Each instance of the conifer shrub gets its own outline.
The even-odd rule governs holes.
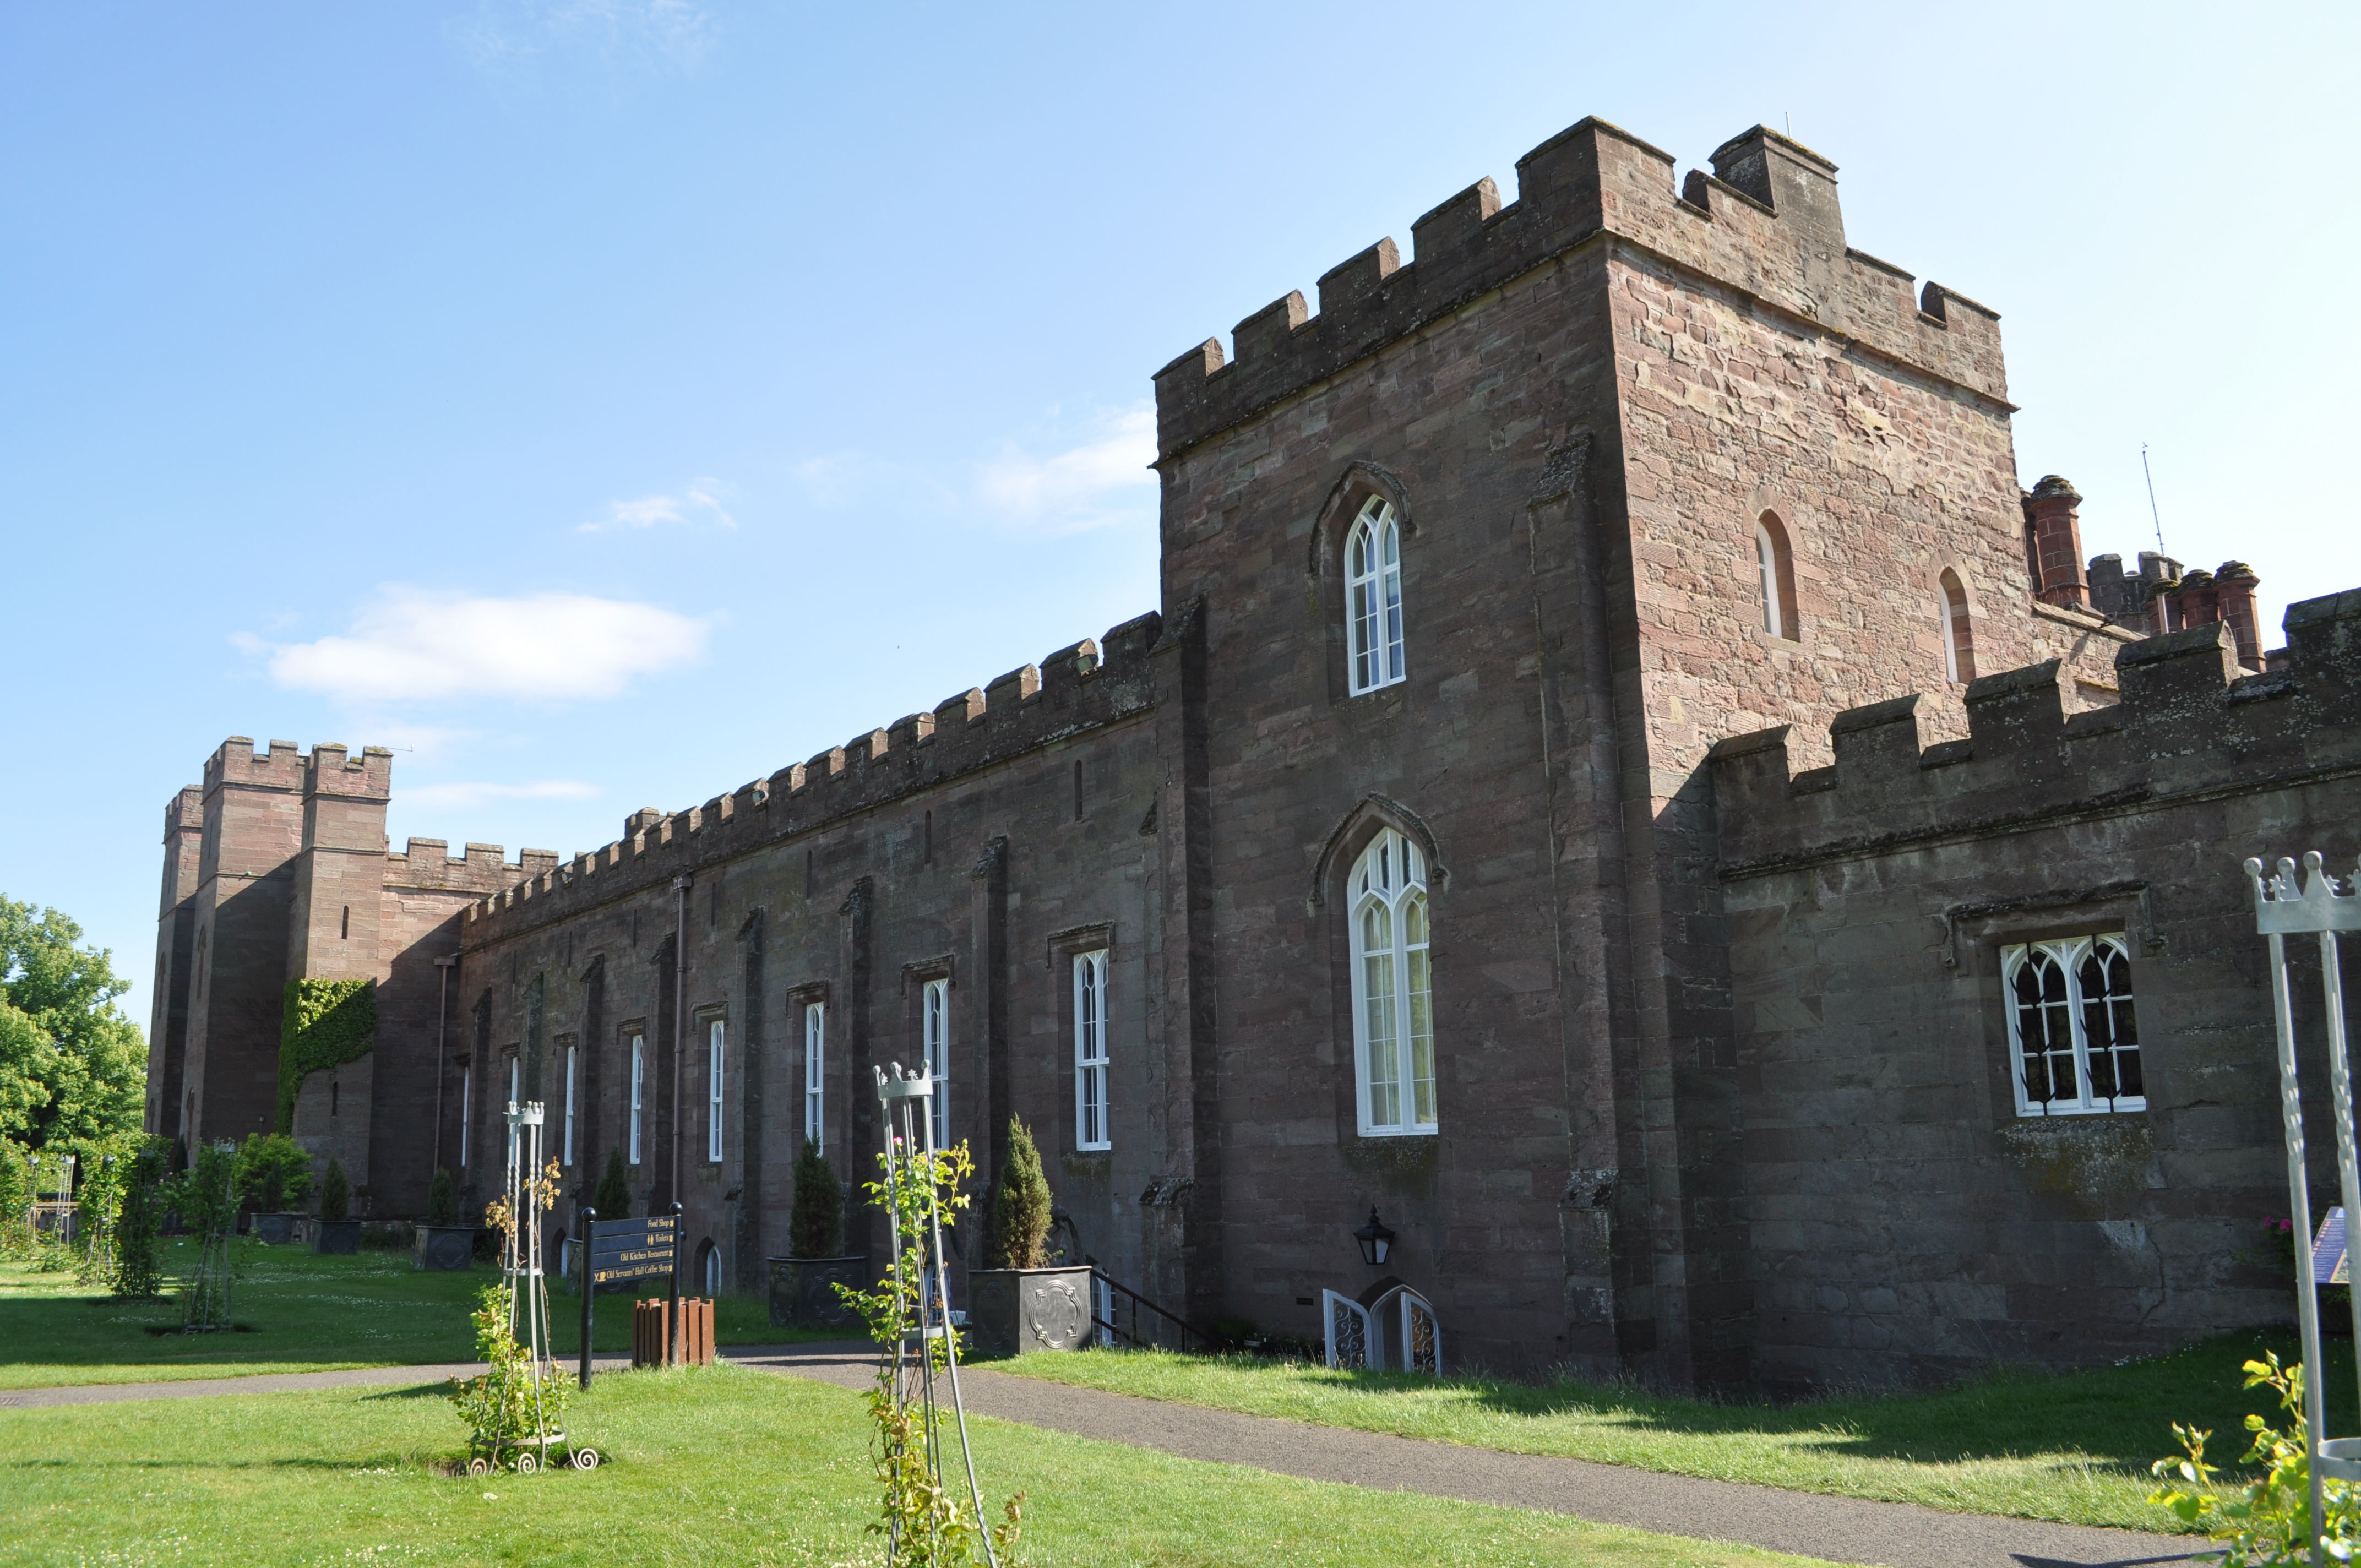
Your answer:
[[[621,1149],[611,1149],[602,1176],[594,1192],[592,1205],[601,1220],[618,1220],[630,1217],[631,1210],[631,1199],[624,1158]]]
[[[844,1196],[842,1186],[814,1139],[807,1138],[794,1170],[795,1190],[790,1222],[789,1255],[799,1258],[822,1258],[840,1255]]]
[[[248,1135],[236,1156],[236,1178],[240,1199],[256,1212],[282,1212],[303,1202],[312,1189],[311,1157],[285,1134],[257,1134]]]
[[[115,1246],[109,1288],[117,1297],[144,1298],[156,1296],[162,1276],[159,1235],[167,1203],[166,1185],[171,1179],[170,1166],[177,1142],[152,1137],[145,1139],[129,1157],[115,1232]]]
[[[458,1205],[455,1182],[452,1172],[446,1168],[438,1168],[430,1182],[424,1223],[430,1226],[454,1226],[458,1221]]]
[[[339,1162],[332,1158],[327,1166],[322,1184],[320,1218],[327,1222],[343,1221],[348,1217],[350,1192],[348,1180]]]
[[[986,1266],[993,1268],[1028,1269],[1043,1266],[1046,1239],[1052,1222],[1052,1195],[1035,1141],[1023,1122],[1012,1116],[1008,1126],[1007,1152],[994,1187],[991,1216],[992,1231]]]

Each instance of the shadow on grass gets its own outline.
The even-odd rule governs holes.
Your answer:
[[[2175,1420],[2215,1433],[2214,1452],[2235,1459],[2246,1451],[2245,1419],[2252,1411],[2279,1425],[2281,1418],[2268,1388],[2245,1389],[2242,1364],[2274,1350],[2285,1363],[2299,1358],[2292,1332],[2247,1332],[2204,1341],[2166,1356],[2067,1373],[2004,1369],[1956,1387],[1934,1391],[1838,1394],[1793,1405],[1744,1404],[1652,1394],[1638,1388],[1567,1380],[1540,1386],[1484,1377],[1444,1382],[1398,1373],[1312,1374],[1371,1391],[1461,1395],[1475,1407],[1498,1415],[1537,1420],[1576,1416],[1645,1431],[1690,1435],[1757,1435],[1795,1441],[1828,1454],[1940,1464],[2055,1453],[2087,1456],[2092,1470],[2146,1476],[2154,1459],[2179,1450],[2170,1429]],[[2353,1431],[2357,1409],[2351,1342],[2331,1342],[2325,1348],[2330,1431]]]

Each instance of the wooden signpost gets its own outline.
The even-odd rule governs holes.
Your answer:
[[[598,1284],[669,1275],[672,1280],[672,1321],[677,1321],[679,1288],[677,1240],[682,1204],[674,1203],[669,1213],[635,1220],[598,1221],[594,1208],[580,1212],[588,1244],[579,1250],[583,1258],[581,1345],[579,1369],[579,1386],[588,1390],[592,1377],[593,1304]]]

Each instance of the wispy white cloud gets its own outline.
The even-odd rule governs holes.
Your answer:
[[[579,532],[593,532],[624,529],[642,529],[663,524],[687,526],[704,522],[732,530],[738,525],[719,497],[728,488],[710,477],[694,479],[676,495],[663,494],[610,501],[606,518],[580,524]]]
[[[297,643],[273,643],[244,632],[231,639],[238,647],[265,657],[267,670],[276,684],[357,703],[500,697],[561,700],[607,697],[620,692],[633,678],[694,663],[703,652],[710,622],[648,604],[562,592],[502,598],[439,592],[388,584],[357,613],[351,632]]]
[[[977,472],[975,498],[984,509],[1031,532],[1062,534],[1136,521],[1151,511],[1157,477],[1149,466],[1156,455],[1154,411],[1142,407],[1101,421],[1086,440],[1044,455],[1012,449]]]
[[[590,783],[570,780],[546,780],[518,784],[486,782],[454,782],[403,786],[400,793],[405,808],[467,809],[498,800],[584,800],[596,798],[601,792]]]
[[[712,46],[715,29],[711,15],[687,0],[481,0],[473,13],[448,23],[447,33],[474,67],[486,74],[511,81],[534,78],[544,60],[572,57],[609,68],[637,65],[679,71],[699,64]]]

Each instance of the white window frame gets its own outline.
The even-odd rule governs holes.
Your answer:
[[[950,1142],[948,1095],[950,1059],[948,1037],[948,979],[939,978],[923,982],[921,1001],[922,1047],[926,1067],[934,1085],[930,1113],[933,1139],[938,1149],[947,1148]]]
[[[630,1069],[629,1164],[635,1167],[642,1163],[643,1091],[644,1087],[644,1035],[635,1034],[631,1037],[630,1055]]]
[[[563,1164],[569,1168],[576,1164],[576,1123],[577,1047],[570,1046],[566,1048],[563,1136]]]
[[[1403,835],[1389,827],[1379,831],[1355,862],[1347,883],[1356,1113],[1362,1136],[1433,1135],[1440,1127],[1432,993],[1431,917],[1423,853]]]
[[[472,1117],[472,1063],[463,1075],[461,1121],[458,1160],[460,1168],[466,1168],[469,1162],[469,1137]]]
[[[1097,1151],[1111,1149],[1106,969],[1109,950],[1102,948],[1073,954],[1071,960],[1073,1031],[1075,1075],[1076,1150]]]
[[[1767,523],[1758,519],[1757,531],[1758,573],[1763,599],[1764,630],[1774,638],[1787,636],[1782,620],[1779,546]]]
[[[804,1118],[804,1136],[817,1148],[825,1153],[825,1002],[809,1002],[804,1008],[805,1113]]]
[[[521,1055],[511,1053],[508,1058],[510,1068],[508,1099],[510,1109],[515,1109],[520,1105],[521,1080]]]
[[[708,1029],[708,1162],[719,1163],[724,1158],[723,1129],[725,1107],[726,1061],[726,1030],[724,1019],[710,1019]]]
[[[1364,505],[1347,535],[1344,554],[1350,693],[1358,696],[1402,682],[1406,677],[1400,555],[1400,528],[1392,502],[1374,494]]]
[[[2139,1063],[2143,1092],[2105,1097],[2094,1095],[2081,967],[2096,948],[2111,948],[2129,968],[2132,949],[2124,932],[2119,931],[2011,945],[2002,948],[2001,974],[2004,1006],[2007,1020],[2011,1072],[2017,1115],[2032,1117],[2080,1114],[2100,1114],[2146,1111],[2145,1063]],[[2045,956],[2062,969],[2066,992],[2062,1004],[2067,1014],[2077,1094],[2071,1099],[2031,1100],[2027,1091],[2024,1032],[2016,985],[2020,973],[2037,955]],[[2126,1053],[2136,1062],[2141,1050],[2136,1022],[2136,983],[2121,999],[2134,1011],[2132,1043],[2114,1047],[2118,1076]],[[2046,1054],[2055,1058],[2062,1054],[2053,1048]]]

